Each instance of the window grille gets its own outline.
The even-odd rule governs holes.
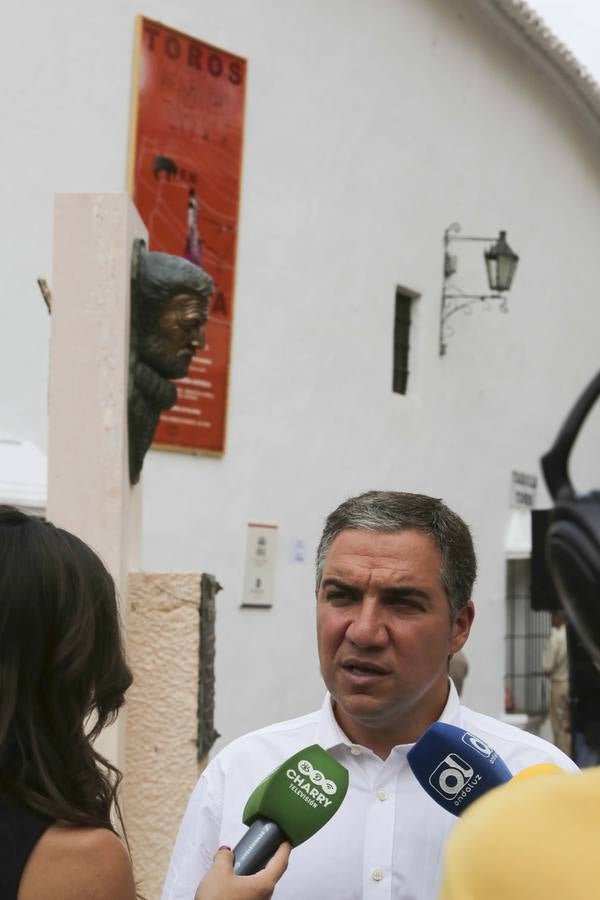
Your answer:
[[[530,604],[530,559],[525,559],[507,560],[506,599],[506,649],[505,672],[505,711],[509,713],[524,713],[531,716],[546,715],[548,711],[548,695],[547,680],[543,673],[542,658],[544,645],[551,631],[550,614],[545,611],[532,611]]]

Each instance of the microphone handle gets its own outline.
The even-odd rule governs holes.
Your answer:
[[[234,856],[234,875],[251,875],[261,870],[271,858],[282,843],[288,839],[286,835],[278,825],[269,819],[257,818],[250,826],[248,830],[238,843],[233,850]]]

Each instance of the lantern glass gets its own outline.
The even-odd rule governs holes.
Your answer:
[[[492,291],[502,292],[510,289],[515,272],[519,257],[512,250],[506,240],[506,231],[501,231],[497,242],[484,253],[489,285]]]

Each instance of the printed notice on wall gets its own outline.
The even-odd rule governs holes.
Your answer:
[[[271,607],[273,603],[273,595],[275,566],[277,547],[278,526],[250,523],[247,530],[246,553],[242,607]]]
[[[527,510],[534,508],[537,488],[537,475],[513,470],[511,474],[510,503],[511,507]]]
[[[133,93],[128,187],[135,205],[149,233],[149,249],[185,257],[205,269],[215,282],[206,329],[206,346],[194,356],[187,377],[177,381],[177,403],[162,414],[153,444],[170,449],[219,453],[224,451],[239,205],[246,68],[246,60],[144,17],[138,17]]]

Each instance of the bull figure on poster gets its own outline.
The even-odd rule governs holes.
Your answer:
[[[177,392],[173,380],[185,377],[195,352],[205,346],[204,328],[208,319],[208,304],[214,288],[212,278],[198,266],[183,258],[163,253],[146,251],[145,241],[137,239],[133,245],[131,288],[131,320],[128,399],[129,472],[132,486],[139,481],[145,455],[152,442],[161,413],[176,404]]]

